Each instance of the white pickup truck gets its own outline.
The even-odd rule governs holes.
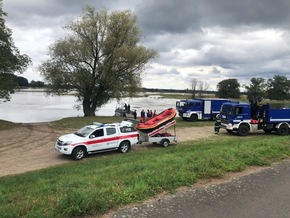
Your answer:
[[[110,151],[114,150],[118,150],[122,153],[125,153],[129,151],[132,145],[137,143],[139,139],[139,135],[136,129],[132,127],[132,123],[125,121],[120,122],[122,123],[113,123],[109,124],[95,123],[84,127],[74,133],[65,135],[58,138],[57,142],[55,143],[55,147],[56,151],[66,155],[71,155],[74,160],[80,160],[88,154]]]

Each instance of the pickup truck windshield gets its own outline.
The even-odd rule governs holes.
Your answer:
[[[83,137],[84,137],[88,136],[93,130],[91,127],[86,126],[82,128],[73,134]]]

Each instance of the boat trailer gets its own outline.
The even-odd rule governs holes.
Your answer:
[[[177,121],[173,120],[169,122],[152,131],[148,133],[145,133],[139,130],[138,129],[139,135],[139,140],[137,144],[141,144],[144,142],[149,142],[153,144],[161,144],[161,146],[166,147],[172,142],[177,142],[176,129],[176,125],[175,127],[176,122]],[[167,132],[167,129],[172,126],[174,127],[174,135],[171,135],[173,134]]]

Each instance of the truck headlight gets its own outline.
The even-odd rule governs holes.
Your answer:
[[[66,141],[68,142],[63,142],[63,144],[61,145],[65,146],[69,145],[73,142],[71,141]]]

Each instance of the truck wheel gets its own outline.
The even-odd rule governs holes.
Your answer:
[[[276,131],[278,135],[287,135],[289,130],[288,126],[285,124],[281,124],[283,125],[280,125],[279,129]]]
[[[130,142],[128,141],[123,141],[122,143],[121,141],[120,147],[119,145],[118,151],[122,153],[127,153],[130,149],[131,145],[130,147]]]
[[[191,114],[190,121],[195,122],[199,119],[198,118],[196,114],[193,114],[192,116]]]
[[[169,143],[170,143],[168,139],[162,139],[160,143],[163,147],[168,147]]]
[[[86,154],[86,149],[83,147],[78,147],[74,149],[72,153],[72,155],[71,155],[74,160],[80,160],[84,158]]]
[[[240,125],[240,126],[237,132],[239,134],[237,135],[243,136],[247,136],[249,133],[249,127],[245,125]]]

